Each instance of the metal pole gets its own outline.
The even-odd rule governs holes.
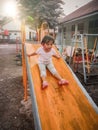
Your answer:
[[[82,43],[81,41],[82,51],[82,57],[83,63],[82,61],[83,65],[83,69],[84,77],[84,81],[86,84],[86,75],[85,64],[84,51],[84,46],[83,39],[83,35],[81,33],[81,39]]]

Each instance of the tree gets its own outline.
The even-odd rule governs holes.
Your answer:
[[[21,4],[20,9],[19,7],[21,13],[20,13],[22,18],[23,18],[27,19],[27,16],[31,16],[33,19],[33,25],[36,27],[40,26],[38,27],[40,27],[43,22],[46,21],[48,23],[50,28],[55,28],[57,26],[58,22],[58,18],[62,15],[64,15],[64,13],[62,12],[64,12],[61,6],[61,5],[65,3],[61,0],[47,0],[49,1],[45,0],[20,0],[19,3]]]

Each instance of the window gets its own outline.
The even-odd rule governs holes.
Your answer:
[[[66,27],[63,28],[64,39],[66,39]]]
[[[98,29],[98,20],[95,20],[94,28],[95,27],[97,27]]]
[[[94,21],[90,21],[89,24],[89,28],[93,28],[94,26]]]
[[[74,31],[75,31],[75,25],[72,25],[72,26],[71,30]]]
[[[62,32],[61,28],[59,28],[58,31],[60,34]]]
[[[89,33],[94,34],[98,34],[98,18],[97,20],[93,20],[89,22]]]
[[[72,38],[75,33],[75,25],[72,25],[71,30],[71,36]]]
[[[83,23],[79,23],[78,26],[78,32],[81,34],[83,34],[84,30],[84,24]]]
[[[98,34],[98,19],[90,21],[89,22],[89,28],[88,33],[91,34]],[[91,36],[92,37],[89,36],[88,40],[89,44],[89,48],[93,48],[95,41],[95,37]]]

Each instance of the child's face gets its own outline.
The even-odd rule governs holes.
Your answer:
[[[49,42],[44,44],[43,46],[46,51],[50,51],[52,47],[53,43],[53,41],[49,41]]]

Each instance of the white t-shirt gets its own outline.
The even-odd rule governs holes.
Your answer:
[[[51,52],[46,52],[44,51],[43,47],[39,47],[41,48],[38,48],[36,52],[39,56],[38,61],[38,63],[49,64],[52,60],[52,56],[57,54],[56,53],[56,52],[53,48],[49,51]]]

